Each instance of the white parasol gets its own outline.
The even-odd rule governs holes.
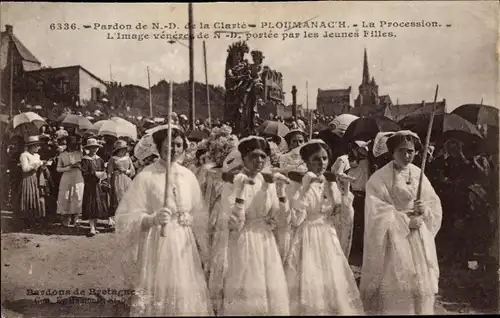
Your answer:
[[[355,120],[360,118],[356,116],[351,114],[342,114],[336,117],[328,124],[333,133],[334,133],[342,138],[344,134],[349,125]]]

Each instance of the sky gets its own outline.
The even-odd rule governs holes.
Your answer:
[[[499,26],[497,1],[369,2],[336,2],[238,3],[194,3],[193,8],[193,20],[197,28],[200,23],[208,24],[211,28],[202,30],[212,38],[206,39],[208,82],[212,84],[224,86],[225,64],[228,46],[236,40],[222,36],[219,40],[213,38],[216,22],[257,24],[256,28],[236,29],[261,34],[270,31],[279,35],[278,39],[252,38],[247,42],[251,50],[261,50],[265,57],[264,64],[282,73],[286,103],[291,103],[291,85],[297,85],[297,102],[306,106],[306,95],[311,108],[316,108],[317,89],[336,89],[352,87],[351,99],[356,98],[362,74],[363,50],[367,48],[370,74],[379,86],[379,95],[390,94],[393,103],[415,103],[424,100],[433,101],[436,84],[440,86],[438,100],[446,99],[448,112],[465,103],[482,103],[498,107],[498,56],[496,52]],[[136,25],[157,22],[163,24],[174,23],[180,28],[175,30],[134,30],[124,32],[149,34],[150,37],[163,31],[187,33],[185,26],[188,20],[188,4],[143,3],[137,4],[89,3],[2,3],[0,9],[3,30],[6,23],[14,26],[14,33],[44,66],[57,67],[72,65],[81,65],[104,80],[111,80],[148,87],[147,68],[149,66],[152,85],[162,79],[180,82],[189,80],[188,40],[172,44],[163,39],[129,40],[106,39],[107,34],[121,31],[86,29],[82,25],[98,23],[104,25],[115,23]],[[279,22],[288,21],[344,21],[350,28],[336,28],[327,30],[333,32],[374,30],[394,33],[396,38],[323,38],[324,29],[292,29],[286,33],[299,33],[300,38],[281,40],[284,29],[279,29]],[[400,22],[437,21],[443,27],[433,28],[379,28],[380,21]],[[205,82],[202,40],[195,39],[194,44],[195,81]],[[51,23],[75,23],[79,30],[50,30]],[[363,22],[373,21],[378,28],[358,28]],[[318,33],[319,38],[309,39],[303,37],[304,31]],[[269,24],[275,24],[277,28],[269,29]],[[195,34],[201,31],[198,27]]]

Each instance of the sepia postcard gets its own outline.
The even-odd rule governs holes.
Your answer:
[[[492,314],[500,312],[499,215],[499,68],[500,6],[498,1],[278,1],[274,2],[112,3],[1,2],[0,49],[1,301],[2,317],[298,315],[407,315]]]

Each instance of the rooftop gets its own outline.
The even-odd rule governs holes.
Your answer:
[[[422,113],[431,113],[433,109],[433,102],[421,101],[423,102],[418,103],[402,104],[392,105],[388,110],[387,114],[393,119],[398,121],[407,116],[414,115]],[[441,100],[443,101],[438,101],[436,107],[436,112],[437,114],[445,112],[446,103],[446,99]]]
[[[350,87],[346,89],[328,89],[326,90],[318,89],[318,98],[324,98],[341,97],[346,95],[350,95],[351,89],[351,87]]]
[[[30,52],[14,34],[13,31],[13,26],[11,25],[6,25],[5,27],[5,31],[0,33],[0,39],[2,44],[3,42],[5,37],[6,37],[10,36],[16,48],[20,54],[23,59],[23,60],[40,64],[42,63]]]
[[[27,73],[40,73],[51,72],[60,70],[73,69],[71,68],[81,69],[100,82],[105,85],[108,86],[108,83],[104,81],[97,76],[92,73],[82,66],[80,65],[75,65],[71,66],[60,67],[50,68],[45,68],[38,70],[30,71]]]

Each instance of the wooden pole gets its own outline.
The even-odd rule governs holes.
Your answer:
[[[312,139],[313,135],[313,116],[312,112],[309,112],[309,140]]]
[[[193,43],[194,39],[193,30],[193,12],[192,3],[188,3],[188,12],[189,34],[189,70],[190,92],[190,104],[189,113],[190,129],[194,131],[195,125],[195,93],[194,70],[194,47]]]
[[[167,141],[168,149],[167,147],[166,170],[166,178],[164,198],[164,207],[168,207],[168,199],[170,188],[170,182],[169,178],[171,165],[171,154],[172,148],[171,150],[172,130],[172,120],[173,98],[173,84],[170,80],[169,87],[168,112],[168,120]],[[165,225],[162,225],[160,236],[165,237],[167,233]]]
[[[306,106],[309,118],[309,139],[312,139],[313,133],[313,118],[312,113],[309,108],[308,88],[308,81],[306,81]]]
[[[292,116],[296,118],[297,116],[297,102],[296,98],[297,90],[295,85],[292,86],[292,92],[291,90],[292,96]]]
[[[153,111],[152,98],[151,85],[150,80],[150,76],[149,67],[147,67],[148,82],[149,96],[149,103],[150,117],[153,118]]]
[[[206,47],[206,43],[207,42],[203,41],[203,46],[204,64],[205,74],[206,94],[207,101],[208,113],[209,126],[211,129],[212,125],[211,108],[210,97],[210,93],[208,79],[207,60]]]
[[[435,115],[438,92],[439,85],[436,86],[434,101],[433,103],[433,107],[430,118],[424,147],[423,151],[421,167],[421,171],[420,175],[418,188],[417,193],[417,197],[416,195],[417,200],[420,200],[421,196],[424,173],[427,159],[429,146],[430,142],[430,138],[432,133],[432,129]]]
[[[9,45],[11,58],[10,61],[10,82],[9,111],[9,115],[11,119],[13,115],[13,91],[14,71],[14,43],[12,39],[12,35],[10,35],[10,41]]]
[[[308,114],[309,112],[309,108],[308,93],[308,81],[306,81],[306,110]]]

